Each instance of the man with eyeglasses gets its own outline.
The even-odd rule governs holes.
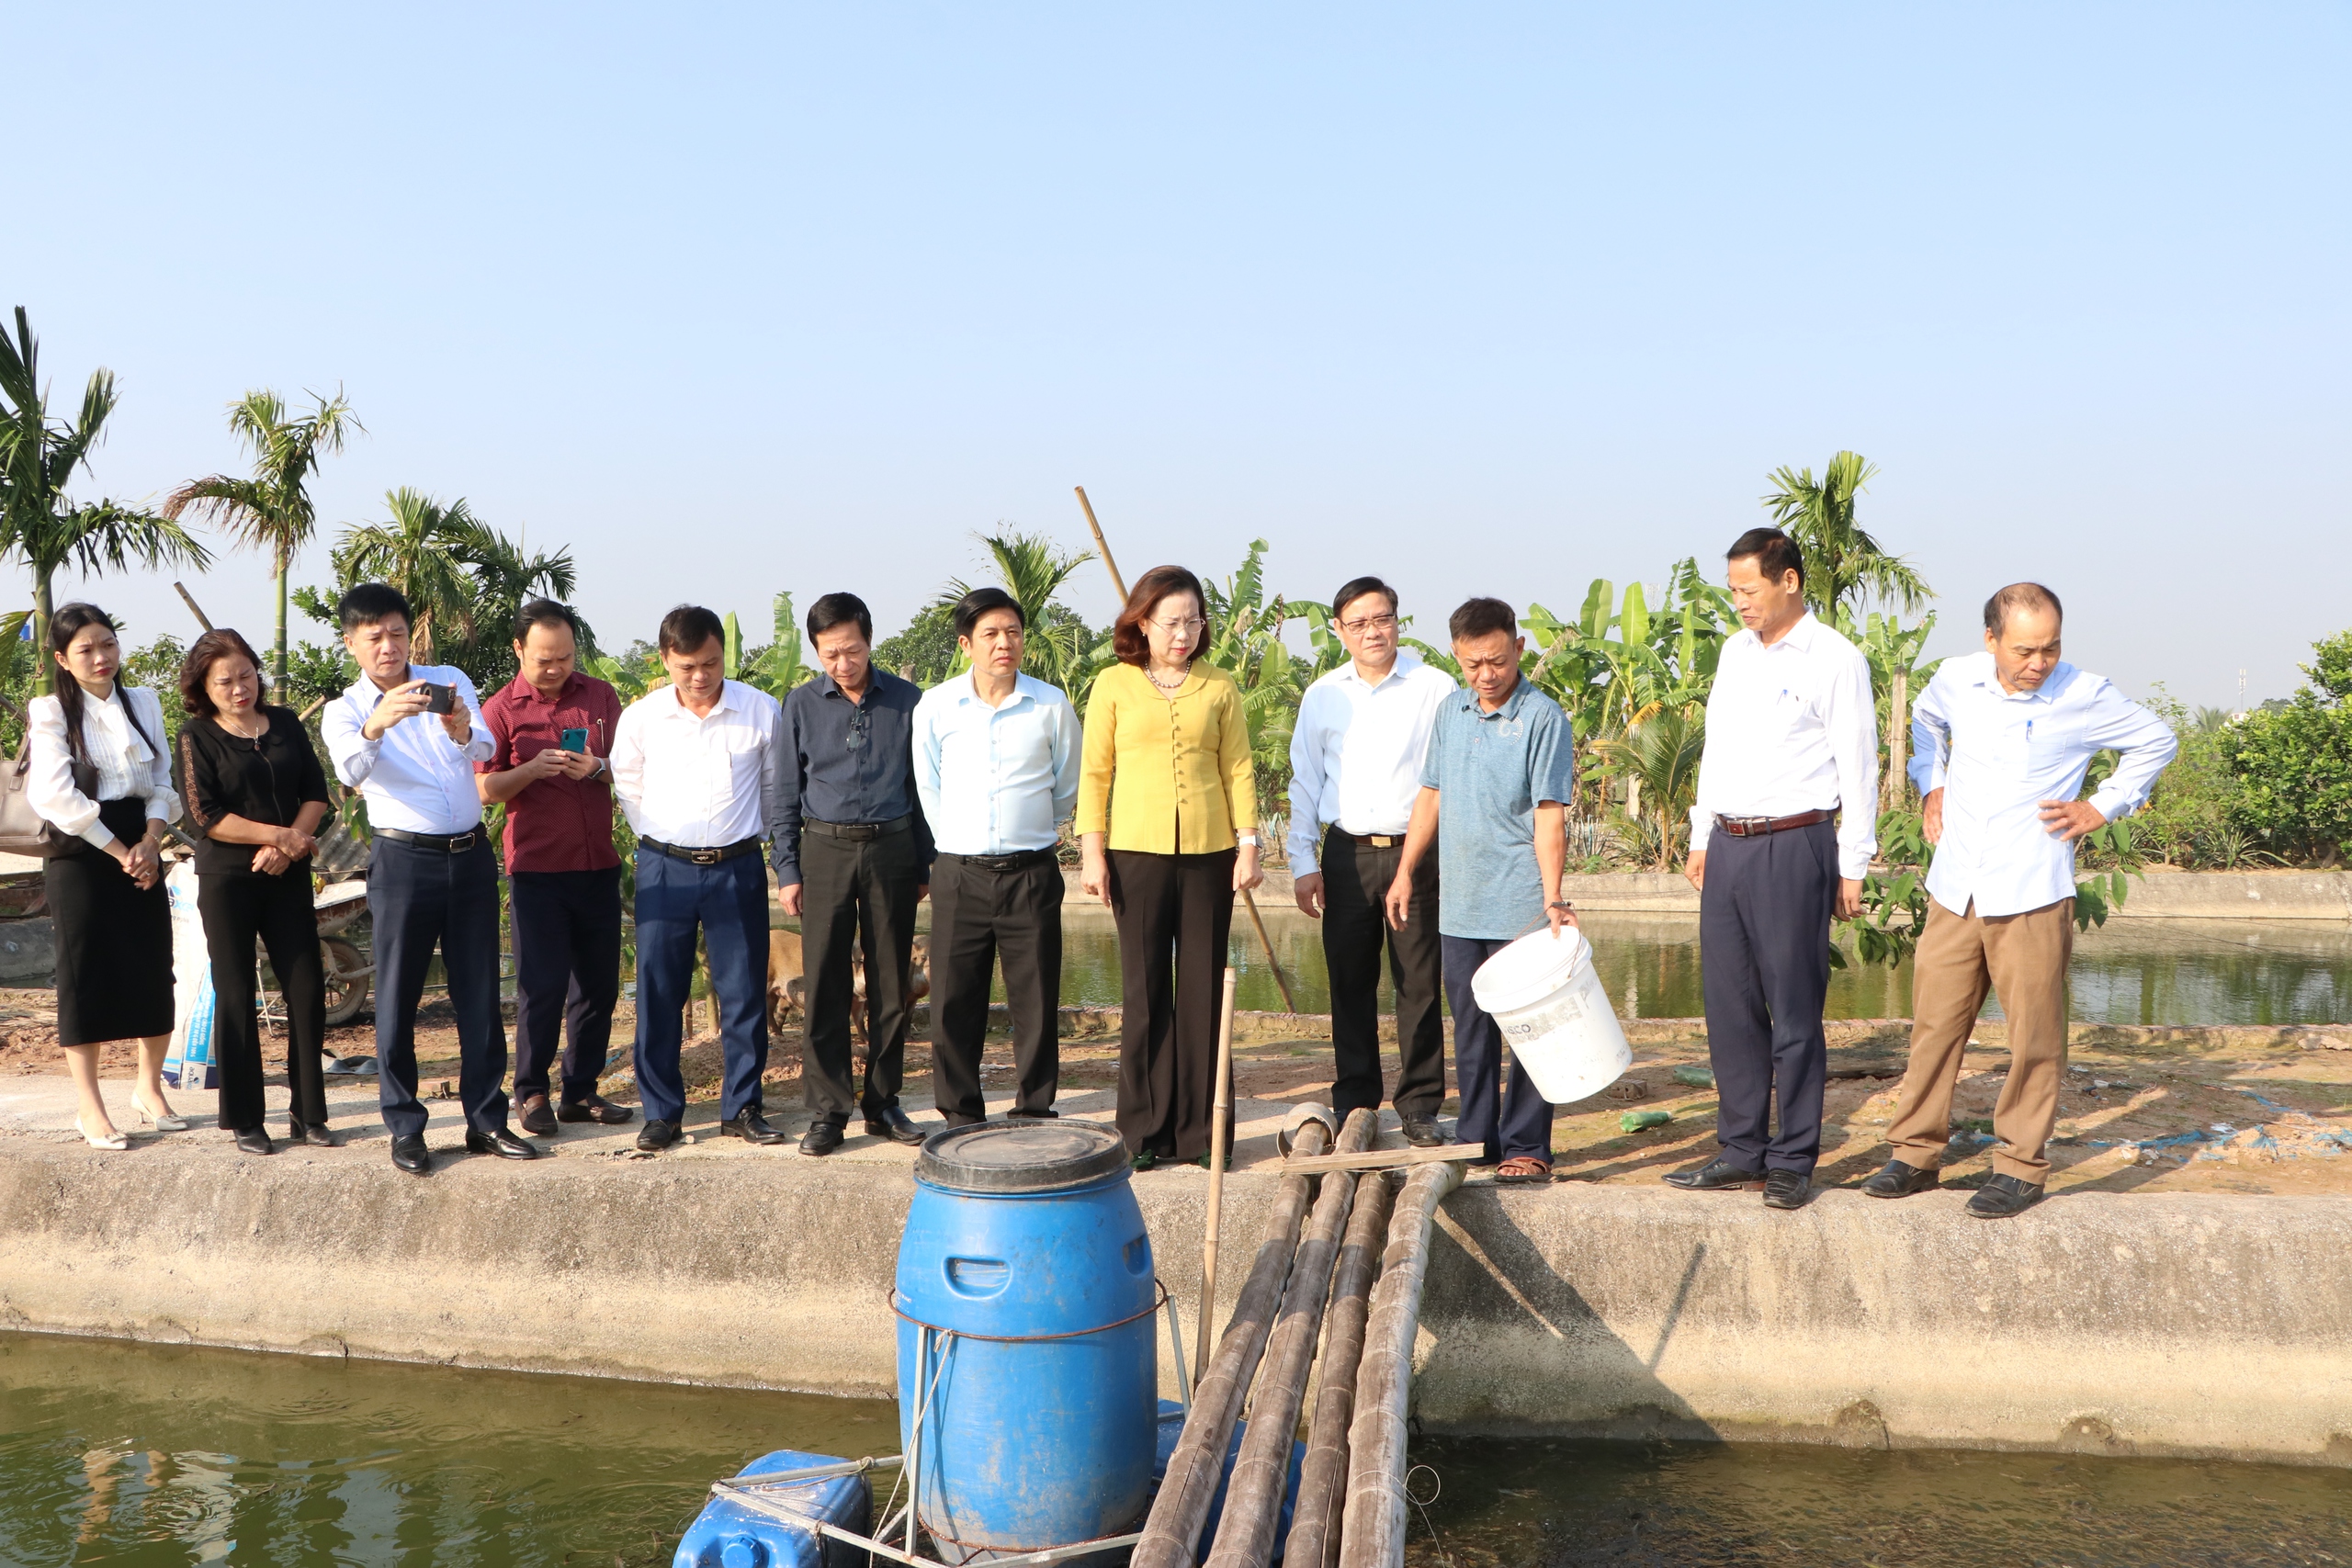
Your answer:
[[[801,919],[808,995],[803,1082],[812,1122],[798,1147],[805,1155],[825,1156],[840,1147],[852,1107],[862,1110],[866,1133],[905,1145],[921,1145],[924,1136],[899,1105],[911,992],[911,951],[917,906],[927,893],[934,845],[918,795],[911,746],[920,687],[871,666],[871,612],[857,595],[836,592],[816,600],[807,615],[807,630],[822,672],[784,699],[785,749],[775,865],[782,908]],[[850,1021],[854,993],[853,945],[863,941],[869,1056],[862,1094],[855,1081]]]
[[[1439,933],[1440,856],[1424,853],[1411,875],[1408,918],[1399,929],[1388,926],[1385,900],[1401,865],[1404,843],[1439,708],[1456,689],[1454,682],[1400,647],[1396,592],[1377,576],[1347,581],[1333,600],[1331,615],[1351,661],[1316,681],[1303,696],[1293,731],[1288,850],[1297,906],[1319,921],[1330,987],[1335,1073],[1331,1104],[1341,1118],[1359,1107],[1377,1111],[1385,1096],[1378,1029],[1378,989],[1385,944],[1395,991],[1400,1069],[1392,1099],[1407,1138],[1418,1147],[1443,1143],[1436,1117],[1444,1096],[1442,947]]]

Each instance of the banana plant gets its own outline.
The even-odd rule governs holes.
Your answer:
[[[1873,611],[1859,625],[1850,609],[1841,604],[1837,610],[1837,628],[1862,651],[1871,668],[1881,739],[1882,809],[1902,808],[1910,799],[1905,776],[1911,706],[1941,663],[1940,660],[1921,662],[1918,657],[1937,618],[1931,612],[1917,626],[1904,627],[1894,616]]]
[[[1254,539],[1240,568],[1224,581],[1204,583],[1211,639],[1202,657],[1233,677],[1242,693],[1261,813],[1272,812],[1286,795],[1289,774],[1289,747],[1298,705],[1309,678],[1310,661],[1294,656],[1283,639],[1287,622],[1319,615],[1328,626],[1329,607],[1315,603],[1266,595],[1263,568],[1268,541]]]
[[[772,640],[767,646],[752,652],[746,660],[742,653],[740,626],[732,612],[726,618],[729,676],[781,699],[786,693],[814,677],[815,670],[804,662],[802,631],[788,591],[775,594],[772,604]]]

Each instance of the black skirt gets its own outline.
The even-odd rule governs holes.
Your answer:
[[[57,1025],[62,1046],[93,1045],[114,1041],[168,1035],[174,1025],[174,983],[168,897],[162,881],[142,891],[110,855],[84,841],[74,852],[51,858],[45,867],[46,899],[53,919],[57,957]],[[145,802],[138,797],[101,803],[101,821],[124,843],[134,843],[145,834]]]

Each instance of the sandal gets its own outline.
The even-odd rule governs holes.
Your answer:
[[[1554,1178],[1550,1164],[1539,1158],[1522,1156],[1508,1158],[1496,1168],[1494,1181],[1498,1184],[1535,1184],[1551,1182]]]

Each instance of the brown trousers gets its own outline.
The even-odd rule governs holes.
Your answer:
[[[2044,1183],[2050,1166],[2043,1153],[2055,1122],[2065,1062],[2068,1012],[2067,971],[2075,933],[2071,897],[2031,911],[1993,919],[1952,911],[1934,900],[1914,959],[1914,1036],[1889,1139],[1896,1156],[1916,1168],[1935,1168],[1949,1138],[1951,1109],[1966,1044],[1989,990],[1997,996],[2008,1025],[2011,1065],[1994,1112],[1995,1134],[2006,1145],[1992,1156],[1996,1171],[2032,1185]]]

